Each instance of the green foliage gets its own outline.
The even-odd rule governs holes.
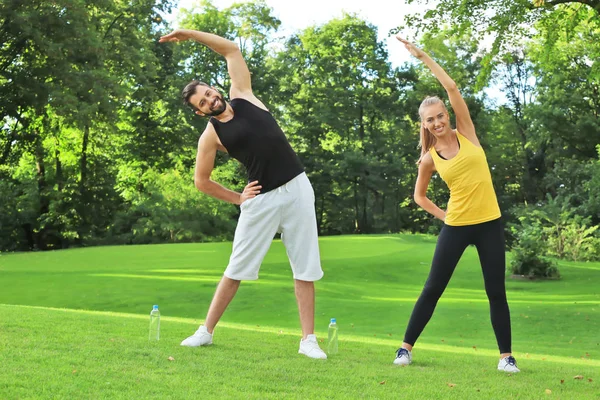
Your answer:
[[[564,197],[558,196],[554,198],[548,195],[544,204],[514,210],[519,216],[520,224],[513,226],[511,230],[517,239],[517,246],[526,249],[534,249],[540,254],[558,258],[576,261],[595,260],[600,259],[600,237],[595,236],[599,226],[590,224],[591,218],[576,214],[576,209],[570,204],[572,196]]]
[[[0,251],[19,251],[28,250],[34,247],[33,237],[30,234],[31,230],[31,226],[35,224],[35,205],[36,195],[35,181],[32,179],[26,179],[19,181],[11,179],[6,172],[6,168],[0,168]]]
[[[111,243],[140,244],[144,243],[218,241],[231,239],[234,226],[234,217],[237,213],[236,207],[222,202],[201,193],[194,187],[192,180],[193,172],[188,170],[160,172],[150,169],[127,181],[135,172],[131,170],[123,176],[120,184],[122,197],[129,205],[125,210],[116,214],[114,224],[110,227],[109,236],[102,242]],[[139,191],[138,185],[142,186],[144,190]]]
[[[453,35],[472,31],[479,42],[493,40],[491,48],[484,50],[485,54],[482,60],[482,72],[478,80],[478,89],[484,88],[492,76],[494,69],[506,52],[521,46],[523,40],[537,35],[536,26],[544,26],[541,37],[544,44],[546,57],[551,60],[554,56],[554,51],[562,46],[556,45],[556,37],[562,32],[570,33],[580,25],[599,27],[600,3],[596,0],[564,0],[557,1],[533,0],[495,0],[491,1],[477,0],[407,0],[407,4],[432,5],[426,12],[408,15],[403,25],[416,29],[418,34],[429,32],[439,32],[445,28],[448,21],[453,21],[450,28]],[[587,17],[579,16],[587,13]],[[402,29],[402,25],[394,30]]]
[[[597,259],[600,255],[600,238],[594,237],[594,233],[599,227],[598,225],[590,226],[590,217],[585,218],[576,214],[570,203],[570,197],[562,198],[560,197],[552,198],[548,195],[546,204],[540,209],[536,213],[544,224],[543,234],[548,240],[548,246],[549,254],[557,257],[575,261],[582,260],[590,260]]]
[[[513,255],[510,267],[512,274],[525,276],[531,279],[544,278],[559,278],[560,276],[556,263],[543,256],[544,251],[544,247],[540,242],[540,231],[538,227],[534,225],[522,225],[517,228],[516,236],[517,244],[512,250]]]
[[[198,136],[207,123],[182,106],[178,93],[190,79],[199,78],[228,93],[229,82],[225,62],[221,57],[199,43],[159,44],[156,38],[169,29],[160,18],[175,3],[155,0],[86,2],[77,1],[27,2],[11,0],[0,3],[0,116],[0,250],[54,249],[103,243],[139,243],[219,240],[230,237],[237,214],[236,208],[199,194],[191,181]],[[513,224],[521,214],[518,204],[536,204],[539,212],[530,223],[539,225],[549,255],[580,260],[599,258],[600,193],[598,63],[600,36],[596,9],[578,5],[554,5],[549,0],[531,7],[531,2],[441,0],[440,6],[411,21],[424,30],[418,42],[444,67],[461,88],[489,162],[497,194],[504,216]],[[315,189],[318,226],[321,234],[412,231],[437,233],[440,224],[413,203],[412,196],[415,181],[419,122],[417,108],[425,95],[446,97],[442,87],[423,65],[411,62],[394,70],[375,27],[354,15],[345,15],[278,40],[275,35],[281,24],[265,1],[239,3],[220,9],[208,0],[178,14],[180,26],[216,33],[237,42],[252,72],[253,90],[276,117],[305,166]],[[213,179],[238,191],[244,186],[244,171],[226,156],[218,155]],[[482,85],[494,65],[497,81],[510,102],[500,107],[491,104]],[[444,182],[434,174],[427,195],[443,208],[449,196]],[[502,33],[487,56],[479,51],[481,32]],[[565,200],[565,216],[552,212],[547,195]],[[453,26],[437,25],[449,15],[457,17]],[[520,35],[523,22],[529,24],[529,35]],[[560,229],[552,222],[558,214]]]

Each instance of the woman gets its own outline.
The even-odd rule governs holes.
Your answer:
[[[444,222],[439,235],[429,276],[412,313],[401,348],[397,350],[394,364],[407,365],[412,361],[412,348],[431,317],[438,301],[446,287],[459,260],[466,247],[471,244],[476,245],[483,272],[486,292],[489,300],[491,320],[501,354],[498,369],[507,372],[520,372],[511,353],[511,338],[510,315],[505,292],[505,255],[503,227],[500,220],[501,215],[494,190],[485,154],[479,142],[466,104],[455,83],[441,67],[424,52],[408,41],[397,37],[411,54],[420,60],[429,68],[445,89],[456,116],[456,129],[451,128],[448,112],[443,102],[438,97],[427,97],[418,109],[421,120],[420,136],[421,154],[418,164],[418,175],[414,195],[415,202],[428,212]],[[426,193],[431,176],[436,170],[451,190],[446,213],[426,197]]]

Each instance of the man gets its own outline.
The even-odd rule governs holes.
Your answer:
[[[184,340],[180,345],[193,347],[212,344],[213,330],[239,288],[240,280],[257,280],[259,268],[275,234],[280,231],[292,268],[303,336],[298,352],[312,358],[326,359],[326,355],[320,348],[314,334],[314,282],[323,276],[320,261],[314,204],[314,192],[301,164],[282,131],[264,104],[253,95],[249,70],[237,45],[227,39],[208,33],[190,30],[177,30],[160,38],[160,42],[178,42],[192,39],[205,45],[225,58],[231,80],[230,103],[213,87],[194,80],[185,87],[182,94],[184,102],[194,109],[197,115],[211,117],[199,140],[195,172],[195,184],[198,189],[211,196],[240,206],[241,212],[235,234],[230,260],[213,298],[204,324],[191,336]],[[210,179],[217,150],[227,152],[246,167],[248,174],[248,184],[241,193],[229,190]]]

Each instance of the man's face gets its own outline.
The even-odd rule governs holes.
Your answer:
[[[226,103],[222,95],[212,87],[200,85],[196,87],[196,92],[190,97],[189,102],[197,108],[196,114],[203,116],[216,116],[224,112],[226,108]]]

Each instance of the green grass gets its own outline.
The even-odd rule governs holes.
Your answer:
[[[217,283],[228,260],[231,243],[106,247],[49,252],[0,255],[0,399],[51,398],[137,399],[148,398],[280,398],[541,399],[600,399],[600,263],[559,263],[562,280],[542,282],[507,281],[513,328],[513,350],[523,373],[513,375],[496,372],[497,352],[476,251],[467,249],[448,288],[413,352],[414,364],[403,368],[391,364],[417,297],[427,275],[435,243],[434,237],[405,235],[325,237],[320,240],[325,279],[317,283],[317,335],[325,339],[328,319],[336,316],[340,330],[340,354],[325,361],[308,359],[297,354],[299,327],[291,274],[282,244],[277,240],[263,263],[260,281],[244,282],[215,333],[214,346],[196,349],[182,348],[178,344],[202,322]],[[152,344],[147,341],[149,314],[152,304],[161,305],[161,342]]]

